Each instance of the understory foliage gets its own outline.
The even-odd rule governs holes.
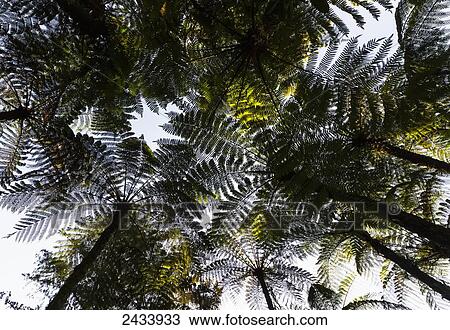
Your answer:
[[[26,276],[49,301],[47,309],[218,309],[226,301],[258,309],[450,309],[450,162],[450,79],[449,0],[303,0],[224,0],[56,1],[0,0],[0,206],[22,216],[8,237],[29,242],[57,234],[60,239],[53,250],[43,250],[37,257],[35,270]],[[174,137],[151,146],[133,132],[133,123],[148,110],[169,116],[163,129]],[[361,43],[344,22],[344,14],[363,29],[367,20],[378,19],[384,11],[390,11],[396,26],[395,34]],[[11,293],[1,292],[0,297],[8,308],[31,309],[14,300]]]

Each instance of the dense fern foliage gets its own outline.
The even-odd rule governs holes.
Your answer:
[[[450,57],[448,0],[353,1],[341,0],[269,0],[111,1],[67,0],[43,1],[0,1],[0,206],[22,216],[9,237],[25,242],[58,234],[61,240],[54,251],[41,251],[35,271],[27,275],[49,299],[46,309],[217,309],[228,298],[257,309],[381,309],[450,308],[450,236],[449,161]],[[146,111],[163,112],[170,108],[164,130],[174,138],[160,140],[154,150],[132,131],[133,121]],[[361,43],[344,21],[344,14],[362,29],[367,21],[395,8],[396,34]],[[27,308],[2,291],[0,296],[10,308]]]

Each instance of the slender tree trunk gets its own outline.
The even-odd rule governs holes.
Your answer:
[[[72,272],[46,307],[49,310],[57,310],[64,309],[69,296],[73,293],[77,286],[85,277],[87,273],[101,253],[107,244],[120,227],[128,215],[129,207],[123,205],[118,207],[116,211],[113,214],[112,221],[108,227],[104,230],[91,249],[78,265],[74,268]]]
[[[427,285],[436,292],[442,295],[443,298],[450,300],[450,287],[442,282],[437,280],[424,272],[411,260],[398,254],[394,251],[390,249],[383,244],[379,241],[370,236],[367,232],[361,231],[359,232],[354,232],[356,236],[357,236],[369,244],[374,250],[385,258],[390,260],[411,275],[423,283]]]
[[[326,187],[332,199],[342,202],[352,202],[363,203],[366,211],[371,213],[374,209],[376,213],[381,219],[384,219],[420,236],[420,237],[428,239],[444,256],[450,258],[450,228],[442,227],[444,226],[434,224],[420,217],[398,209],[396,210],[390,210],[389,206],[393,206],[382,202],[378,203],[374,200],[369,198],[338,191],[330,187]]]
[[[428,156],[415,153],[401,148],[393,145],[385,141],[372,142],[381,148],[381,149],[391,155],[418,165],[427,166],[425,167],[433,168],[442,172],[450,173],[450,163],[445,162]]]
[[[258,280],[261,287],[269,310],[275,310],[275,308],[266,283],[264,276],[264,272],[261,270],[256,270],[255,273],[254,273]]]
[[[449,258],[450,258],[450,229],[433,223],[415,215],[402,211],[397,214],[391,214],[385,211],[387,208],[386,204],[379,207],[381,208],[380,214],[388,214],[387,216],[389,221],[396,224],[401,227],[417,234],[421,237],[428,239],[432,244],[438,248],[442,254]]]
[[[317,186],[317,190],[322,189],[328,193],[328,197],[336,201],[344,203],[358,203],[364,205],[364,212],[367,212],[367,216],[375,214],[380,218],[397,225],[409,231],[429,240],[431,244],[441,252],[443,256],[450,258],[450,229],[443,226],[432,223],[420,217],[402,210],[398,206],[392,209],[393,204],[389,204],[383,201],[377,201],[371,198],[351,193],[346,192],[324,184],[315,178],[309,178],[311,183]],[[286,184],[291,187],[291,183],[287,183],[295,176],[295,173],[290,173],[279,178],[281,184]]]
[[[14,110],[8,111],[0,112],[0,121],[4,121],[13,120],[23,119],[27,118],[30,114],[30,112],[21,107],[18,107],[20,108]]]

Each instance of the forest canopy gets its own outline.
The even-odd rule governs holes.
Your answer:
[[[241,299],[252,309],[386,309],[450,309],[450,130],[450,67],[449,0],[99,0],[0,0],[0,207],[22,215],[9,237],[24,243],[57,234],[62,238],[55,249],[39,253],[34,271],[26,276],[49,299],[46,309],[218,309],[226,296],[236,303]],[[144,137],[133,133],[131,122],[147,111],[158,113],[172,108],[164,130],[175,138],[160,139],[153,151]],[[348,17],[363,29],[367,19],[378,19],[384,11],[394,12],[396,35],[362,42],[349,34]],[[358,296],[347,300],[351,288],[361,278],[370,278],[371,287]],[[10,308],[29,308],[2,292],[0,296]]]

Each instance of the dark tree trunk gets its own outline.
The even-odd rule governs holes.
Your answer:
[[[377,201],[371,198],[343,191],[332,186],[324,184],[315,178],[309,178],[310,183],[317,187],[317,192],[320,188],[328,193],[328,197],[336,201],[344,203],[354,203],[361,204],[364,208],[364,212],[367,212],[367,216],[375,214],[381,219],[385,219],[387,222],[395,224],[421,237],[429,240],[431,244],[445,257],[450,258],[450,228],[435,224],[420,217],[402,210],[397,206],[393,208],[394,204],[388,204],[383,201]],[[295,191],[295,189],[290,181],[296,174],[294,171],[279,178],[281,184],[287,185],[288,191]],[[349,230],[349,227],[344,230]]]
[[[450,229],[430,222],[420,217],[401,210],[392,210],[388,204],[382,202],[380,203],[372,199],[343,192],[327,187],[330,197],[337,201],[344,202],[352,202],[363,203],[365,208],[367,211],[374,210],[381,219],[384,219],[420,236],[429,240],[433,246],[437,248],[443,256],[450,258]]]
[[[381,149],[391,155],[418,165],[427,166],[425,167],[433,168],[442,172],[450,173],[450,163],[445,162],[428,156],[415,153],[401,148],[393,145],[385,141],[380,142],[375,142],[376,145],[381,147]]]
[[[389,221],[396,224],[401,227],[415,233],[421,237],[428,239],[444,256],[450,258],[450,229],[433,223],[415,215],[402,211],[397,214],[389,214],[387,211]],[[380,214],[385,214],[388,206],[382,205]]]
[[[370,236],[367,232],[361,231],[354,234],[364,241],[368,243],[374,250],[385,258],[390,260],[411,275],[423,283],[427,285],[436,292],[442,295],[443,298],[450,300],[450,287],[442,282],[437,280],[424,272],[412,261],[398,254],[394,251],[390,249],[383,244],[379,241]]]
[[[270,293],[265,280],[264,275],[264,271],[262,270],[256,270],[254,273],[257,278],[262,290],[269,310],[275,310],[275,308],[273,302],[271,298]]]
[[[435,169],[442,172],[450,173],[450,164],[446,162],[424,155],[409,151],[400,147],[394,145],[383,139],[379,138],[373,138],[365,136],[358,135],[352,138],[351,143],[355,146],[360,147],[364,147],[372,149],[379,149],[387,153],[392,156],[402,159],[409,162],[413,164],[424,166],[430,168]]]
[[[30,114],[30,112],[21,107],[18,107],[20,108],[14,110],[8,111],[0,112],[0,121],[4,121],[13,120],[23,119],[27,118]]]
[[[64,309],[69,297],[75,290],[78,284],[83,280],[90,269],[105,247],[120,227],[127,217],[129,208],[126,206],[121,206],[114,211],[111,224],[104,230],[91,249],[78,265],[73,270],[59,290],[51,300],[45,309],[52,310],[57,310]]]

